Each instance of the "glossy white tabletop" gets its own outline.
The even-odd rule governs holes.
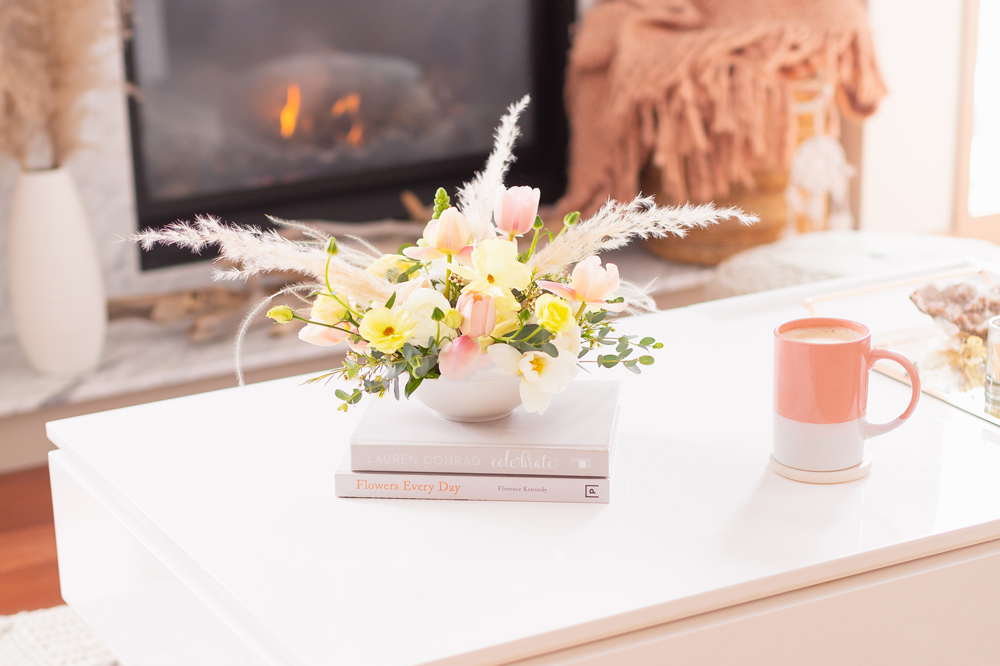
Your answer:
[[[925,395],[911,422],[868,444],[875,461],[870,477],[842,485],[813,486],[787,480],[766,469],[771,437],[772,328],[783,321],[806,315],[800,299],[858,281],[770,292],[632,319],[622,328],[659,338],[667,344],[643,375],[601,372],[623,379],[620,436],[609,505],[336,499],[331,481],[358,413],[335,412],[334,386],[302,386],[300,379],[282,380],[50,423],[50,437],[84,472],[164,540],[163,556],[193,567],[240,627],[269,644],[275,663],[402,665],[436,662],[478,664],[532,654],[995,538],[1000,538],[1000,429]],[[877,422],[894,418],[907,402],[910,388],[873,373],[868,415]],[[878,328],[890,313],[874,299],[830,308],[823,314],[851,316]]]

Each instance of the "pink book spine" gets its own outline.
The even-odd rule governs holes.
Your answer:
[[[603,478],[461,475],[377,473],[340,471],[335,476],[335,488],[337,497],[466,500],[521,501],[606,504],[610,498],[610,479]]]
[[[455,474],[516,475],[609,477],[609,450],[559,449],[540,447],[452,446],[391,445],[353,443],[351,447],[351,469],[356,471],[442,473]]]

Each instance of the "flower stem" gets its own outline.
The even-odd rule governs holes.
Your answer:
[[[338,326],[321,322],[313,321],[309,319],[304,318],[298,315],[293,315],[293,319],[297,320],[302,321],[308,324],[313,324],[330,328],[351,334],[355,333],[348,329],[342,328]]]
[[[445,295],[451,304],[451,295],[452,287],[450,279],[451,273],[450,266],[446,270],[445,291]],[[452,255],[448,253],[447,258],[447,264],[451,265],[452,261]]]
[[[536,248],[537,242],[541,232],[541,229],[535,229],[533,238],[528,252],[526,256],[526,260],[532,257]]]

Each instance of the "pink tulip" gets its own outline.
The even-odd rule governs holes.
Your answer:
[[[317,346],[331,346],[340,343],[348,337],[348,333],[341,330],[317,324],[308,324],[300,330],[298,335],[301,340]]]
[[[603,309],[614,312],[619,312],[625,309],[625,303],[607,303],[606,299],[613,296],[619,287],[619,273],[616,265],[611,263],[602,268],[600,258],[595,255],[580,261],[573,270],[570,284],[566,284],[548,281],[538,281],[539,287],[563,297],[573,303],[584,303],[598,305]]]
[[[480,345],[477,339],[468,335],[463,335],[446,345],[439,354],[439,367],[442,377],[450,379],[462,379],[472,374],[484,366],[489,357],[482,353]]]
[[[473,338],[490,335],[496,325],[496,309],[493,297],[485,294],[470,292],[466,292],[460,296],[457,302],[457,308],[463,316],[463,322],[460,327],[463,334]]]
[[[457,208],[452,207],[443,211],[438,219],[432,220],[426,225],[422,239],[424,244],[404,249],[403,254],[412,258],[427,261],[444,257],[448,255],[457,256],[471,253],[472,234],[470,225],[467,219]]]
[[[525,186],[514,187],[507,189],[501,184],[496,191],[494,205],[494,220],[499,230],[511,236],[520,236],[531,230],[538,210],[540,195],[539,189]]]

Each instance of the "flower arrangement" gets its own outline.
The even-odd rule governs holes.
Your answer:
[[[160,241],[199,250],[207,244],[219,245],[223,257],[238,263],[236,268],[217,274],[222,278],[244,278],[267,270],[297,270],[315,279],[281,290],[302,295],[309,311],[278,305],[266,313],[278,323],[305,322],[298,336],[306,342],[324,346],[345,342],[350,349],[341,367],[313,379],[340,378],[354,384],[355,389],[336,391],[345,411],[365,394],[410,396],[426,381],[439,379],[462,380],[489,368],[500,374],[519,377],[521,402],[528,412],[544,413],[553,394],[564,390],[585,362],[605,369],[620,365],[635,373],[655,361],[650,352],[664,345],[652,338],[615,334],[614,318],[622,312],[651,311],[655,305],[641,290],[621,280],[615,264],[603,265],[598,253],[625,245],[632,238],[677,234],[733,216],[748,225],[757,219],[737,209],[717,209],[712,206],[659,207],[647,196],[625,203],[610,201],[590,219],[580,220],[577,212],[567,216],[558,234],[549,233],[538,214],[539,189],[503,186],[518,131],[517,118],[528,103],[527,97],[509,108],[497,131],[495,146],[484,169],[458,191],[456,204],[443,188],[436,192],[433,214],[417,244],[402,248],[398,254],[378,256],[350,247],[307,226],[271,218],[277,225],[294,227],[308,235],[309,241],[289,241],[272,231],[233,228],[207,216],[136,236],[147,247]],[[248,315],[247,322],[271,304],[269,298]]]

